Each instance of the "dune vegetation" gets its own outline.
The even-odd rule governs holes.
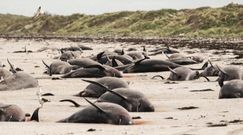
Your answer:
[[[46,14],[35,18],[8,14],[0,14],[0,34],[25,35],[45,35],[49,34],[54,35],[66,35],[89,36],[106,36],[113,37],[117,36],[122,37],[156,37],[175,36],[198,37],[243,37],[243,5],[237,4],[230,4],[223,7],[217,8],[203,7],[195,9],[185,9],[181,10],[165,9],[150,11],[138,11],[134,12],[126,11],[102,14],[100,15],[93,15],[75,14],[68,16]]]

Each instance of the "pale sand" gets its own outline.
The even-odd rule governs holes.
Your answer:
[[[243,119],[243,113],[242,109],[243,103],[243,99],[218,99],[218,96],[220,88],[215,81],[217,77],[209,77],[214,82],[207,82],[202,78],[197,80],[191,81],[178,82],[178,84],[164,84],[165,81],[158,79],[151,80],[152,76],[158,74],[168,77],[169,72],[162,72],[158,73],[151,73],[127,74],[123,79],[130,82],[130,88],[144,92],[155,106],[156,112],[148,113],[129,113],[133,116],[140,116],[142,119],[134,121],[138,124],[130,126],[121,126],[105,124],[64,124],[55,122],[66,117],[83,108],[74,108],[71,104],[57,102],[61,99],[71,98],[84,106],[89,105],[81,98],[71,96],[86,88],[85,87],[89,84],[78,79],[53,80],[47,79],[39,79],[39,83],[42,88],[43,92],[50,92],[56,95],[53,97],[45,97],[51,100],[51,103],[46,103],[40,111],[40,123],[32,122],[21,123],[5,122],[0,122],[0,134],[6,135],[6,134],[55,135],[91,134],[106,135],[130,134],[135,135],[147,134],[152,135],[162,134],[163,135],[171,134],[198,135],[208,135],[212,134],[225,135],[243,135],[243,125],[240,123],[232,123],[222,127],[207,127],[207,123],[211,122],[215,124],[223,123],[222,121],[229,121]],[[35,77],[49,77],[43,74],[45,68],[41,61],[44,60],[48,63],[52,63],[54,57],[59,55],[60,52],[48,50],[42,52],[25,54],[12,54],[13,51],[19,50],[26,45],[28,49],[35,51],[43,47],[57,48],[66,47],[72,45],[76,45],[77,43],[58,41],[48,41],[49,45],[44,42],[21,40],[17,42],[13,40],[8,41],[0,38],[0,61],[9,67],[6,61],[7,57],[15,66],[22,68],[26,72],[31,74]],[[38,88],[27,89],[14,91],[4,91],[0,92],[0,102],[8,104],[15,104],[19,106],[26,112],[31,113],[39,106],[38,99],[36,95]],[[232,54],[221,55],[212,55],[213,50],[208,51],[196,49],[180,48],[181,51],[192,50],[212,59],[213,60],[222,60],[216,63],[220,65],[229,64],[232,59]],[[100,44],[96,43],[82,43],[82,44],[91,46],[95,51],[84,51],[83,57],[91,54],[95,54],[103,50],[112,50],[115,48],[120,48],[121,43]],[[179,110],[176,108],[194,106],[200,108],[189,110]],[[215,91],[201,92],[189,92],[192,90],[208,89],[209,88]],[[142,49],[139,45],[127,45],[123,44],[122,47],[134,47]],[[166,57],[157,55],[151,58],[165,59]],[[196,64],[191,67],[201,67],[203,64]],[[86,132],[91,128],[97,129],[93,132]],[[155,46],[150,45],[148,49],[153,49]],[[173,119],[166,119],[171,116]],[[35,66],[41,66],[36,69]],[[90,100],[95,101],[95,99]]]

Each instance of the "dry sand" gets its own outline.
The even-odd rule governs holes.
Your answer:
[[[206,82],[204,78],[192,81],[177,82],[177,84],[165,84],[166,81],[158,79],[151,79],[152,76],[158,74],[168,77],[169,72],[158,72],[160,73],[130,74],[126,75],[123,79],[130,82],[130,88],[138,90],[146,94],[151,101],[155,105],[156,112],[148,113],[129,113],[133,116],[140,116],[142,119],[135,121],[137,125],[127,126],[121,126],[105,124],[68,124],[56,123],[56,121],[67,117],[82,108],[74,108],[71,104],[57,102],[61,99],[72,98],[84,106],[89,105],[81,98],[72,96],[85,88],[89,84],[78,79],[53,80],[49,79],[39,79],[39,84],[43,91],[54,93],[55,97],[46,97],[52,101],[44,105],[40,112],[40,122],[21,122],[17,123],[11,122],[0,122],[0,134],[3,135],[9,134],[52,135],[94,134],[113,135],[123,134],[140,135],[144,134],[155,135],[165,135],[170,134],[177,135],[208,135],[212,134],[225,135],[243,135],[243,126],[241,122],[235,123],[228,123],[230,121],[243,119],[243,112],[241,107],[243,107],[243,99],[218,99],[219,90],[220,88],[217,83],[215,77],[209,77],[213,82]],[[6,61],[7,57],[15,66],[22,68],[26,72],[32,74],[34,77],[41,78],[48,76],[43,74],[45,68],[41,61],[44,60],[50,64],[59,53],[55,48],[67,47],[73,45],[78,45],[76,43],[52,40],[47,42],[40,42],[29,40],[18,40],[20,41],[0,39],[0,61],[9,67]],[[23,90],[9,91],[0,91],[0,102],[8,104],[15,104],[21,107],[25,112],[32,113],[39,105],[36,93],[39,88],[32,88]],[[217,63],[224,66],[234,60],[231,53],[212,55],[215,50],[193,49],[188,49],[187,47],[178,49],[185,52],[191,51],[196,52],[214,61],[219,60]],[[141,45],[133,45],[117,43],[101,44],[103,43],[79,43],[93,47],[95,51],[85,51],[83,56],[87,56],[91,54],[95,54],[103,50],[112,50],[122,46],[126,48],[131,47],[142,48]],[[13,51],[22,50],[25,45],[28,49],[34,51],[44,47],[53,48],[53,50],[46,50],[42,52],[29,53],[29,54],[12,53]],[[219,124],[227,123],[226,126],[214,127],[208,127],[208,123]],[[198,109],[182,110],[176,108],[187,107],[192,106],[199,107]],[[200,90],[203,89],[211,89],[214,91],[200,92],[191,92],[191,90]],[[163,55],[158,55],[151,58],[166,59]],[[196,64],[191,67],[201,67],[203,64]],[[96,131],[90,132],[86,131],[93,127]],[[152,49],[156,46],[148,45],[148,49]],[[95,99],[90,100],[95,101]]]

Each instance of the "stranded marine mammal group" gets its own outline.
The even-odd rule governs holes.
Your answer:
[[[61,77],[64,78],[103,77],[95,81],[85,80],[84,81],[91,83],[88,87],[78,94],[78,96],[85,97],[94,97],[98,99],[93,103],[84,98],[90,105],[68,117],[57,122],[88,123],[105,123],[123,125],[128,125],[133,124],[131,116],[128,112],[152,112],[156,110],[147,97],[139,91],[130,89],[127,83],[120,79],[115,77],[123,77],[123,73],[159,72],[162,71],[170,71],[171,73],[168,79],[175,81],[192,80],[197,79],[200,77],[205,77],[219,74],[218,82],[221,87],[219,98],[234,98],[243,97],[242,71],[238,68],[234,67],[226,67],[222,69],[214,65],[210,62],[209,66],[207,65],[202,68],[203,72],[195,71],[194,69],[182,66],[185,64],[193,64],[202,62],[202,58],[198,57],[190,57],[192,58],[185,57],[179,54],[168,56],[169,60],[151,59],[144,48],[143,52],[135,52],[125,53],[124,50],[111,52],[102,52],[94,57],[84,58],[80,58],[80,56],[83,52],[80,45],[80,48],[75,47],[65,48],[61,49],[62,53],[60,57],[60,61],[55,61],[49,65],[43,62],[47,68],[46,73],[51,76],[54,74],[62,74]],[[11,72],[4,69],[0,69],[0,74],[3,80],[0,84],[0,90],[10,90],[21,89],[38,86],[38,81],[23,71],[16,71],[12,64],[8,61],[11,68]],[[4,105],[0,107],[1,120],[4,121],[23,121],[25,118],[25,114],[18,107],[12,106]],[[170,54],[176,52],[169,48],[163,51]],[[38,108],[35,112],[33,117],[38,121]],[[11,110],[16,110],[13,112],[19,112],[17,116],[11,114]],[[223,82],[229,80],[231,80],[225,84]],[[73,102],[78,106],[80,106],[77,103]],[[91,47],[86,49],[91,50]],[[74,54],[75,51],[79,53]]]

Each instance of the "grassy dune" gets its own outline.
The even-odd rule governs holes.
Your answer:
[[[166,9],[151,11],[143,11],[129,12],[127,11],[111,13],[107,13],[100,15],[94,15],[74,14],[69,16],[51,15],[44,15],[37,18],[5,14],[6,15],[0,14],[0,34],[13,34],[18,35],[41,34],[68,35],[97,36],[118,36],[141,37],[143,36],[148,37],[177,36],[204,37],[243,37],[243,5],[235,4],[229,4],[229,5],[219,8],[201,7],[203,8],[178,10]]]

